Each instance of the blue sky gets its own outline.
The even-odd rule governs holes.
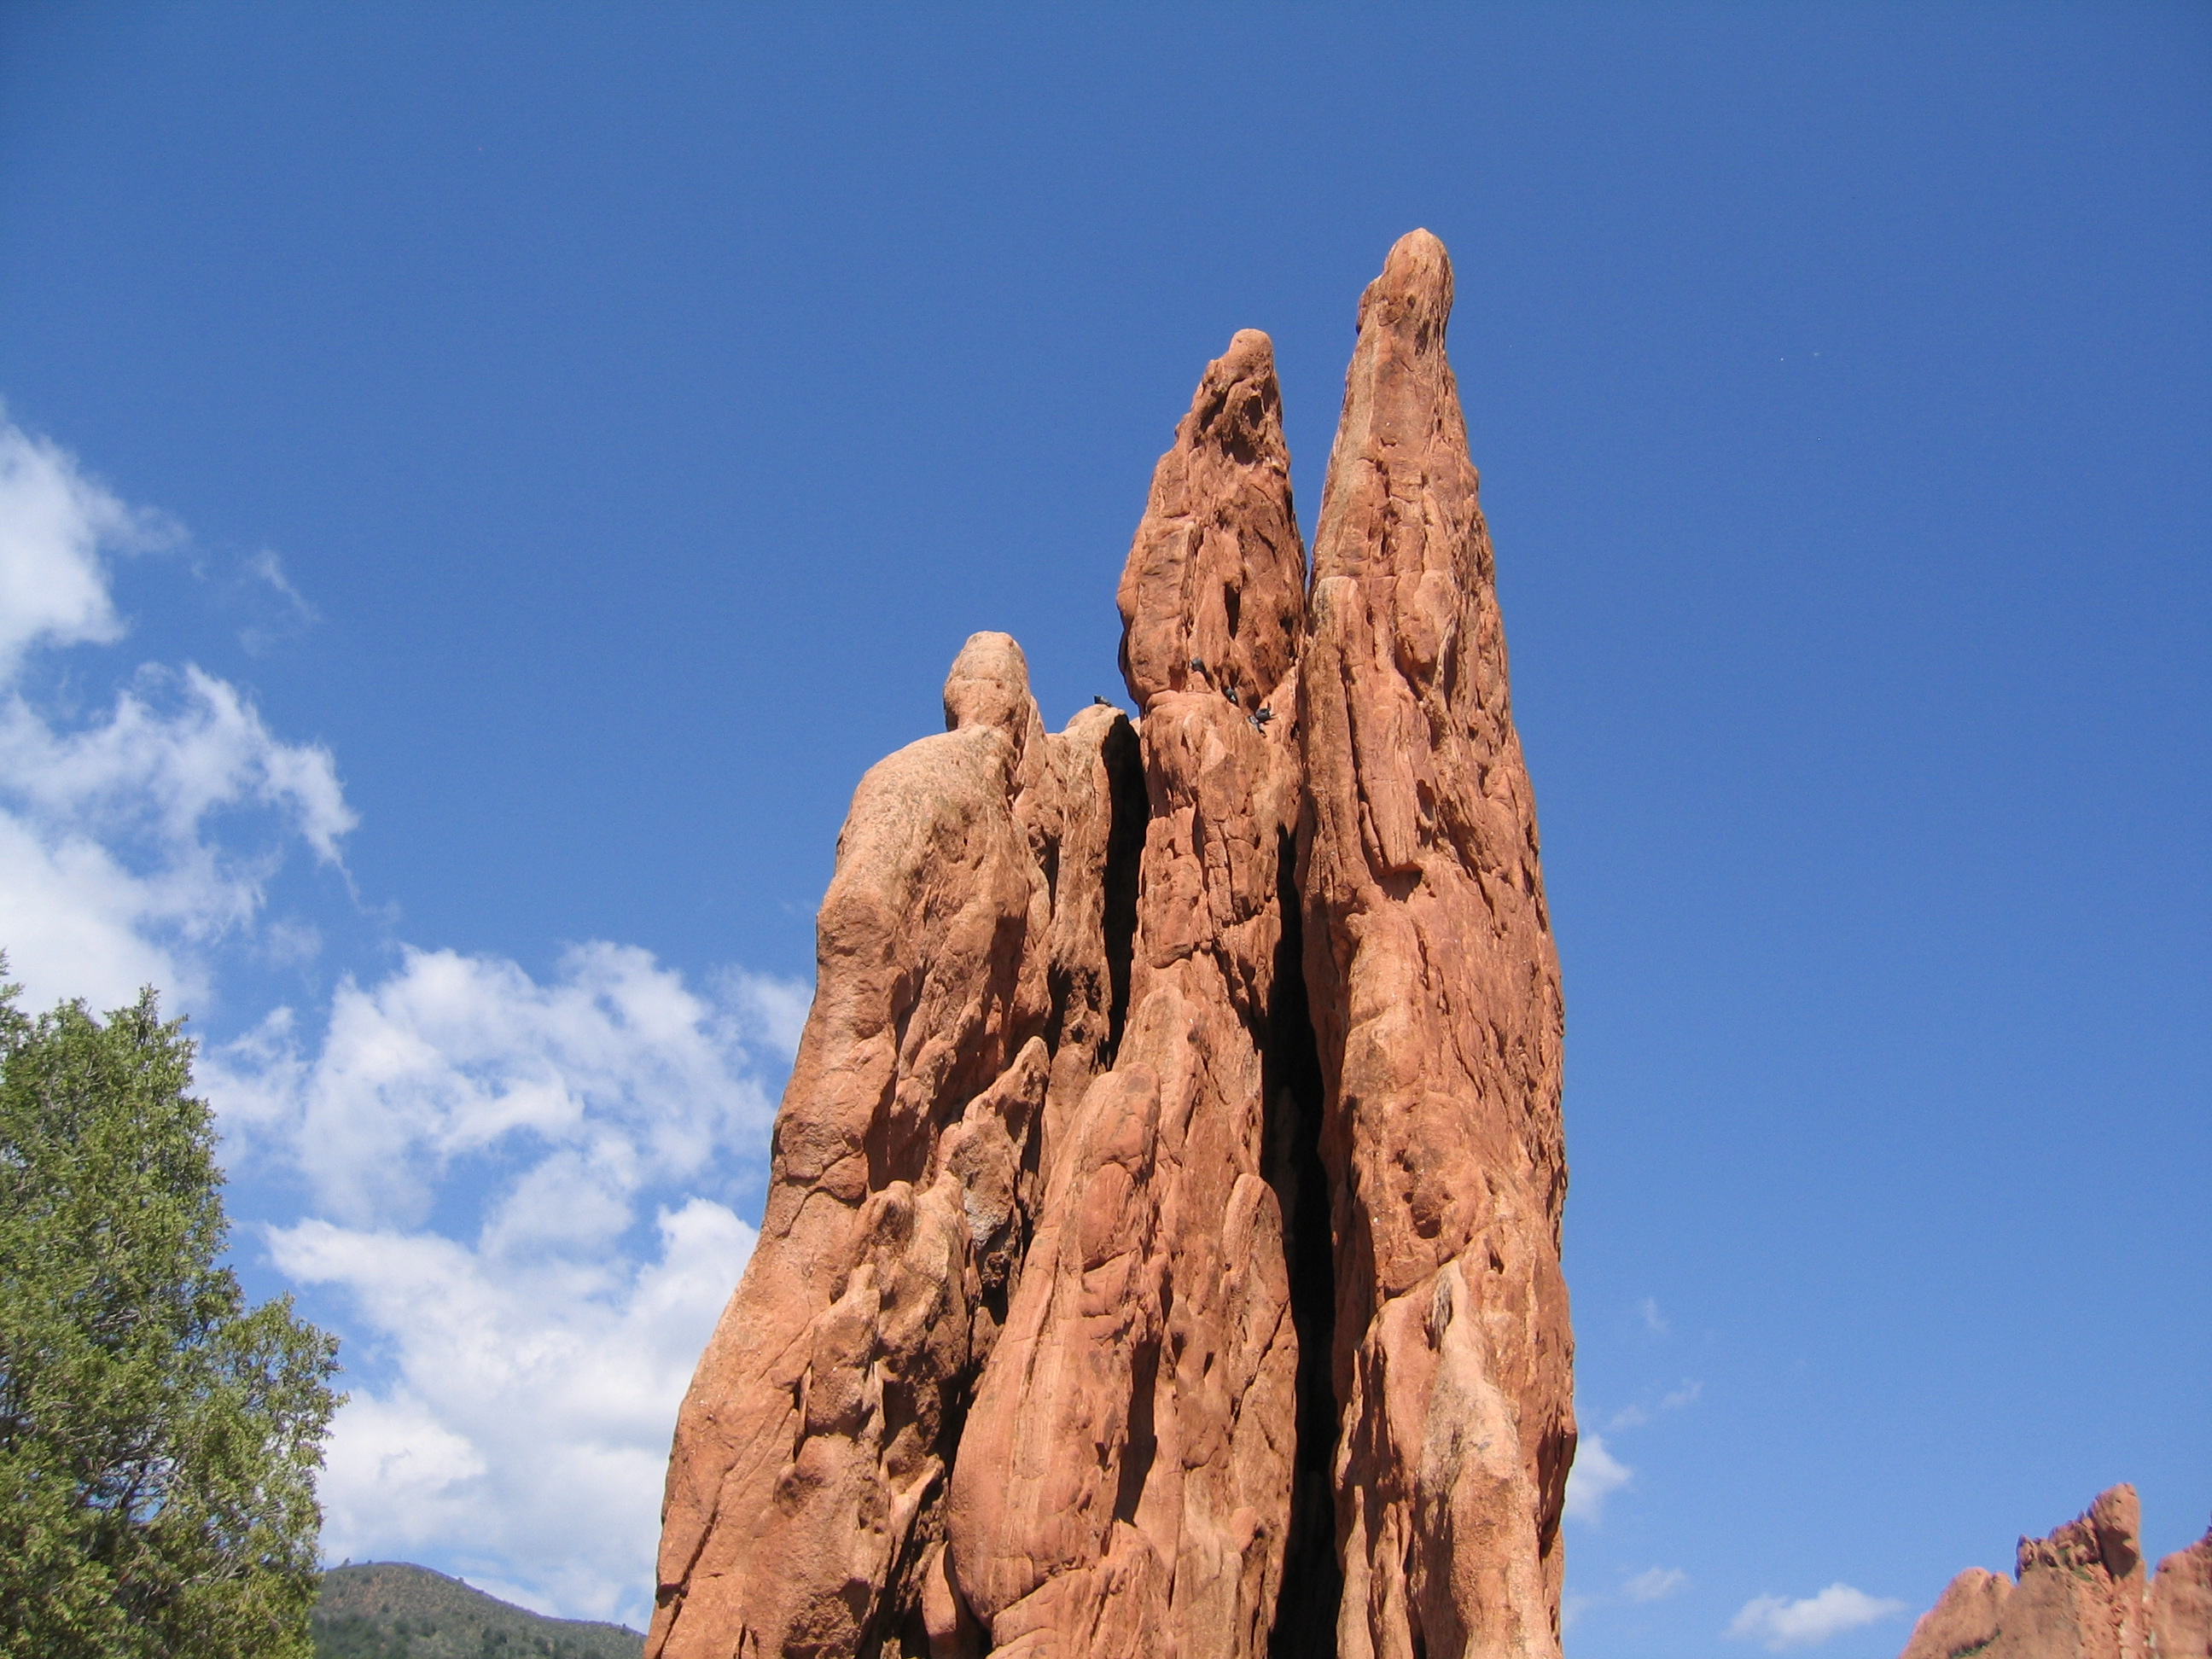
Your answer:
[[[865,766],[938,724],[937,686],[969,631],[1019,637],[1049,721],[1118,687],[1113,587],[1150,472],[1205,362],[1243,325],[1275,337],[1304,520],[1310,531],[1359,289],[1404,229],[1431,228],[1458,262],[1453,349],[1485,489],[1568,990],[1569,1252],[1586,1443],[1569,1544],[1574,1659],[1764,1650],[1887,1656],[1946,1579],[2135,1480],[2154,1552],[2188,1542],[2212,1510],[2212,13],[2162,5],[832,9],[78,5],[0,12],[0,935],[35,997],[119,1001],[145,976],[194,1018],[228,1138],[240,1268],[343,1333],[353,1395],[327,1480],[332,1554],[417,1559],[559,1612],[643,1618],[660,1451],[690,1361],[744,1254],[838,823]]]

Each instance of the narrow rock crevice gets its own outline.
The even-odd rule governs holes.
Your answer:
[[[1281,836],[1278,904],[1282,923],[1263,1062],[1267,1109],[1265,1173],[1281,1206],[1292,1319],[1299,1346],[1291,1495],[1283,1576],[1269,1642],[1269,1659],[1334,1659],[1342,1573],[1336,1552],[1332,1470],[1340,1418],[1331,1376],[1336,1284],[1328,1183],[1319,1148],[1324,1088],[1304,974],[1301,912],[1291,836]]]
[[[1147,1344],[1135,1354],[1130,1382],[1130,1411],[1112,1515],[1115,1521],[1134,1525],[1158,1449],[1155,1419],[1155,1395],[1161,1356],[1157,1344]]]
[[[1118,720],[1102,745],[1101,753],[1110,782],[1110,823],[1104,882],[1103,922],[1104,946],[1109,976],[1109,1036],[1100,1066],[1109,1068],[1119,1049],[1127,1012],[1139,896],[1139,871],[1150,809],[1139,741],[1133,725]]]
[[[942,1543],[943,1532],[941,1478],[920,1512],[899,1553],[884,1593],[874,1601],[873,1615],[856,1650],[856,1659],[930,1659],[931,1647],[923,1614],[921,1574],[929,1551]]]

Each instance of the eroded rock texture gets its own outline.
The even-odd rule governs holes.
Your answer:
[[[1281,1576],[1295,1437],[1297,1350],[1279,1198],[1264,1176],[1267,1054],[1283,915],[1277,902],[1297,804],[1297,763],[1286,729],[1259,714],[1285,702],[1303,606],[1304,560],[1295,527],[1271,349],[1264,335],[1244,332],[1208,373],[1156,477],[1121,589],[1128,686],[1137,702],[1148,805],[1127,1023],[1112,1068],[1089,1086],[1050,1174],[1043,1218],[953,1474],[950,1539],[953,1580],[1000,1653],[1245,1654],[1264,1650]]]
[[[2186,1548],[2162,1558],[2151,1578],[2148,1593],[2153,1653],[2163,1659],[2212,1659],[2212,1526],[2209,1526],[2205,1536]]]
[[[1110,1044],[1117,973],[1109,948],[1117,770],[1134,766],[1129,730],[1118,711],[1092,708],[1056,736],[1043,731],[1018,647],[1005,635],[977,634],[958,656],[945,686],[946,732],[911,744],[872,769],[856,792],[817,926],[817,988],[773,1140],[769,1198],[755,1253],[700,1364],[679,1416],[665,1505],[653,1650],[678,1658],[871,1652],[921,1618],[925,1558],[941,1532],[941,1496],[975,1376],[990,1354],[1036,1215],[1044,1128],[1055,1107],[1081,1096]]]
[[[1560,1000],[1475,478],[1443,344],[1451,274],[1440,244],[1415,232],[1367,294],[1309,593],[1270,342],[1247,331],[1208,368],[1156,475],[1121,579],[1122,668],[1139,718],[1097,707],[1048,734],[1011,639],[975,635],[946,683],[948,726],[873,768],[857,792],[820,921],[817,998],[775,1132],[771,1193],[758,1246],[684,1401],[672,1460],[651,1655],[1212,1659],[1216,1656],[1557,1656],[1559,1506],[1573,1442],[1566,1304],[1559,1273]]]
[[[1322,1148],[1331,1179],[1337,1284],[1333,1381],[1343,1418],[1334,1472],[1345,1584],[1335,1650],[1346,1659],[1554,1654],[1563,1560],[1559,1530],[1572,1448],[1571,1343],[1559,1243],[1566,1176],[1559,1109],[1563,1012],[1557,957],[1545,908],[1532,793],[1511,716],[1492,560],[1444,338],[1453,282],[1442,244],[1420,231],[1402,239],[1366,295],[1317,532],[1299,714],[1311,829],[1303,858],[1306,967],[1328,1093]]]
[[[2100,1494],[2085,1514],[2042,1538],[2021,1538],[2016,1554],[2017,1581],[1977,1568],[1960,1573],[1916,1626],[1900,1659],[2206,1659],[2212,1655],[2212,1529],[2198,1543],[2164,1559],[2155,1574],[2148,1574],[2139,1547],[2140,1505],[2134,1487],[2123,1484]]]

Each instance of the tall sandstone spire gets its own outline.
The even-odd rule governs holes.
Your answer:
[[[1444,352],[1453,274],[1442,243],[1418,230],[1401,239],[1365,295],[1316,537],[1299,711],[1310,824],[1302,849],[1306,969],[1328,1097],[1322,1146],[1330,1179],[1338,1289],[1332,1373],[1342,1421],[1334,1472],[1344,1589],[1335,1651],[1345,1659],[1468,1654],[1502,1659],[1557,1652],[1564,1491],[1573,1449],[1571,1340],[1559,1246],[1566,1176],[1560,1113],[1563,1000],[1540,871],[1533,796],[1511,715],[1494,568],[1455,384]]]
[[[1155,480],[1121,586],[1126,674],[1138,708],[1148,811],[1139,871],[1127,1015],[1111,1069],[1089,1086],[1049,1177],[1043,1218],[953,1474],[949,1536],[953,1582],[999,1653],[1249,1655],[1264,1653],[1280,1583],[1290,1503],[1297,1358],[1279,1198],[1264,1175],[1267,1042],[1283,921],[1279,897],[1297,805],[1297,760],[1286,736],[1255,717],[1287,691],[1303,608],[1304,556],[1295,526],[1270,342],[1247,331],[1209,368]]]
[[[1560,1503],[1572,1445],[1571,1342],[1559,1269],[1560,1000],[1475,479],[1443,344],[1451,279],[1442,245],[1423,231],[1402,240],[1365,299],[1309,594],[1270,341],[1248,330],[1206,371],[1155,477],[1120,584],[1123,672],[1139,719],[1097,706],[1046,732],[1012,639],[975,635],[946,682],[947,727],[872,768],[856,794],[819,924],[817,995],[777,1126],[762,1237],[684,1401],[671,1461],[650,1656],[677,1659],[830,1655],[1162,1659],[1557,1656]]]

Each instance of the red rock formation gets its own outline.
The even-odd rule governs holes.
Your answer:
[[[2199,1543],[2165,1559],[2156,1575],[2147,1578],[2138,1542],[2140,1509],[2135,1488],[2123,1484],[2100,1494],[2086,1513],[2041,1539],[2021,1538],[2016,1557],[2017,1585],[2002,1576],[1972,1568],[1958,1576],[1916,1626],[1900,1659],[2204,1659],[2212,1654],[2212,1530]]]
[[[1948,1584],[1934,1607],[1917,1622],[1905,1652],[1905,1659],[1960,1659],[1984,1653],[1998,1633],[2003,1608],[2014,1589],[2013,1580],[2004,1575],[1973,1567],[1960,1573]]]
[[[2153,1653],[2160,1659],[2212,1659],[2212,1527],[2209,1527],[2206,1535],[2191,1547],[2162,1558],[2151,1580],[2148,1594]]]
[[[699,1366],[680,1412],[665,1502],[659,1601],[648,1650],[674,1658],[848,1654],[875,1646],[921,1618],[922,1559],[938,1534],[939,1499],[975,1374],[988,1356],[1035,1213],[1037,1138],[1056,1098],[1080,1094],[1109,1042],[1114,976],[1105,917],[1115,764],[1127,765],[1127,726],[1115,710],[1088,709],[1057,737],[1042,730],[1018,647],[1004,635],[979,634],[967,642],[945,684],[947,732],[912,744],[872,768],[856,792],[818,923],[817,992],[774,1135],[769,1203],[754,1255]]]
[[[1443,340],[1451,279],[1441,245],[1415,232],[1366,295],[1308,599],[1270,342],[1248,331],[1210,368],[1157,471],[1121,581],[1122,665],[1139,721],[1098,708],[1047,735],[1012,640],[976,635],[946,683],[948,726],[872,769],[855,797],[820,921],[817,998],[780,1117],[761,1241],[683,1405],[670,1473],[651,1655],[1087,1656],[1557,1656],[1560,1505],[1573,1443],[1566,1304],[1559,1272],[1560,1004],[1528,781],[1511,724],[1489,550]]]
[[[1278,1197],[1263,1176],[1266,1052],[1282,917],[1277,897],[1297,803],[1297,763],[1285,732],[1258,712],[1286,703],[1304,581],[1269,341],[1248,331],[1210,368],[1156,477],[1121,587],[1126,672],[1138,706],[1150,811],[1140,872],[1127,1022],[1112,1070],[1091,1085],[1052,1170],[1043,1218],[998,1352],[986,1373],[953,1478],[950,1537],[954,1584],[1002,1653],[1250,1655],[1264,1650],[1276,1602],[1289,1516],[1297,1356]]]
[[[1564,1489],[1575,1443],[1567,1299],[1559,1260],[1565,1172],[1559,1105],[1563,1016],[1559,971],[1542,891],[1532,793],[1511,718],[1492,561],[1444,337],[1452,301],[1451,270],[1440,242],[1419,230],[1401,240],[1365,295],[1318,528],[1299,711],[1311,829],[1302,854],[1306,966],[1328,1092],[1323,1148],[1332,1183],[1338,1300],[1333,1372],[1344,1419],[1336,1469],[1344,1592],[1335,1647],[1340,1656],[1556,1654]]]

